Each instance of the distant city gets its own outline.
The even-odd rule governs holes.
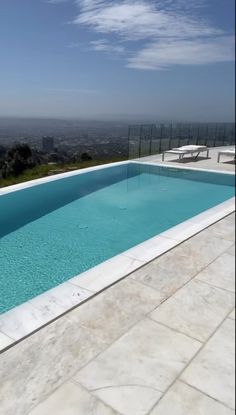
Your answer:
[[[174,123],[176,124],[167,123],[135,125],[130,126],[128,122],[96,121],[91,121],[59,119],[15,118],[2,117],[0,120],[0,146],[8,149],[18,142],[18,144],[27,143],[33,151],[47,155],[46,162],[76,162],[82,159],[90,159],[97,160],[117,158],[127,158],[131,156],[143,155],[139,151],[146,146],[152,152],[158,152],[167,146],[171,146],[171,141],[176,146],[178,141],[189,140],[199,140],[211,146],[217,145],[232,144],[235,139],[235,127],[234,123],[213,123],[205,124]],[[153,141],[152,146],[146,145],[150,140]]]
[[[52,154],[52,159],[78,159],[82,153],[86,153],[93,159],[100,159],[112,157],[127,156],[128,123],[93,121],[83,121],[55,119],[43,119],[9,118],[0,118],[0,145],[10,147],[16,143],[28,143],[32,149],[41,151]]]

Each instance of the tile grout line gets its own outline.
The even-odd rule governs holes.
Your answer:
[[[178,331],[167,326],[152,319],[149,315],[153,310],[142,316],[124,332],[119,336],[115,340],[108,344],[108,343],[104,342],[105,348],[101,350],[98,354],[94,355],[91,359],[79,368],[76,373],[80,371],[94,360],[98,358],[101,354],[106,352],[110,347],[131,330],[144,319],[147,318],[153,321],[154,323],[159,324],[164,326],[170,330],[177,332],[182,335],[188,337],[188,338],[199,342],[202,346],[193,358],[192,361],[196,356],[202,349],[209,340],[211,336],[207,339],[204,343],[198,340]],[[90,395],[94,396],[92,391],[90,391],[87,389],[76,380],[74,378],[75,374],[65,380],[61,385],[49,394],[40,402],[36,406],[45,400],[65,383],[69,381],[76,383],[85,389]],[[85,326],[81,325],[79,326],[87,330],[97,338],[101,340],[100,337],[94,335],[90,329]],[[234,309],[234,307],[227,316],[217,328],[215,331],[215,333],[218,329],[228,317]],[[163,398],[167,391],[163,392],[165,393],[161,392],[163,395],[155,404],[151,409],[152,410],[159,401]],[[141,285],[147,286],[147,285],[135,280],[131,278],[132,280]],[[177,377],[173,383],[174,383],[179,379]],[[70,318],[68,314],[64,317]],[[184,371],[188,366],[188,365],[182,370]],[[181,376],[182,372],[181,373],[177,376]],[[191,280],[195,278],[194,275]],[[188,281],[185,285],[191,281]],[[205,266],[207,267],[209,265],[209,264]],[[164,303],[167,299],[163,301]],[[212,336],[215,334],[213,332]],[[32,412],[32,407],[30,411]],[[221,253],[219,256],[223,254]],[[114,408],[111,409],[115,410]],[[169,298],[173,295],[170,296]]]
[[[91,392],[97,392],[101,390],[108,389],[116,388],[129,387],[141,387],[145,389],[149,389],[162,394],[163,392],[163,391],[157,388],[152,387],[141,384],[129,383],[125,383],[127,384],[111,385],[110,385],[93,389],[91,389]],[[77,382],[79,383],[78,380]]]
[[[54,389],[52,393],[46,394],[45,398],[40,401],[29,410],[25,415],[30,415],[38,406],[42,404],[55,393],[62,387],[67,383],[71,383],[76,386],[77,389],[79,387],[92,398],[96,399],[99,402],[103,404],[109,408],[114,412],[115,412],[115,415],[125,415],[123,414],[122,414],[116,410],[96,396],[95,396],[86,388],[78,382],[77,382],[72,379],[69,378],[67,379],[55,389]]]
[[[7,334],[5,334],[1,329],[0,334],[1,334],[8,338],[9,339],[13,342],[15,341],[12,337]],[[1,349],[0,352],[1,354]]]
[[[92,392],[88,390],[85,386],[81,384],[77,381],[73,379],[71,379],[70,382],[72,382],[76,387],[80,387],[81,388],[88,393],[89,393],[90,396],[96,399],[100,402],[104,404],[104,405],[108,407],[117,413],[117,415],[125,415],[123,414],[122,414],[117,410],[111,406],[107,403],[103,401],[100,397],[94,396]],[[85,413],[84,415],[86,415]]]
[[[201,283],[205,285],[209,286],[213,288],[215,288],[222,291],[227,293],[231,293],[233,296],[235,293],[235,289],[233,292],[232,290],[217,286],[212,283],[208,282],[209,281],[204,281],[199,278],[196,277],[196,280]]]
[[[89,332],[94,336],[100,340],[107,346],[104,350],[105,351],[123,336],[131,330],[136,325],[146,318],[148,318],[148,314],[152,312],[156,309],[156,306],[153,306],[155,307],[151,309],[146,313],[144,313],[132,324],[121,334],[115,339],[110,343],[109,343],[104,340],[99,336],[94,334],[93,330],[88,327],[84,324],[79,324],[78,323],[79,327],[86,329]],[[69,314],[68,314],[67,318],[70,319],[71,322],[76,324],[77,323],[73,320],[73,316],[72,319]],[[144,285],[138,281],[136,281],[132,279],[132,282],[138,285]],[[146,288],[149,288],[154,291],[152,287],[149,287],[145,285]]]
[[[116,413],[116,415],[126,415],[124,414],[123,414],[116,409],[111,406],[106,402],[105,402],[99,397],[98,397],[95,395],[84,386],[77,381],[73,379],[71,379],[70,382],[77,386],[75,387],[80,387],[85,391],[92,397],[98,400],[98,401],[106,406]],[[85,413],[84,415],[86,415]]]
[[[182,285],[176,289],[176,291],[170,295],[165,299],[153,310],[151,311],[157,310],[161,305],[167,301],[172,297],[179,291],[182,289],[191,282],[197,279],[197,275],[198,275],[207,268],[218,259],[221,255],[225,253],[225,251],[224,251],[221,253],[214,259],[209,263],[208,264],[203,266],[200,271],[197,271],[197,273]],[[143,285],[151,287],[151,285],[148,285],[143,282],[142,281]],[[130,278],[135,279],[130,276]],[[158,292],[157,288],[156,291]],[[226,251],[228,249],[227,247]],[[216,288],[218,288],[217,286]],[[148,313],[147,314],[148,316]]]
[[[133,324],[123,333],[118,337],[111,343],[110,344],[106,344],[107,348],[106,346],[103,350],[99,351],[99,353],[92,358],[85,364],[80,367],[71,377],[66,380],[68,381],[72,381],[73,383],[77,383],[78,385],[82,387],[90,393],[91,395],[96,397],[97,396],[92,393],[95,391],[91,390],[91,391],[88,389],[83,385],[76,379],[75,380],[74,376],[81,371],[88,365],[98,358],[117,342],[130,331],[139,323],[147,318],[146,315],[143,315],[140,319]],[[111,408],[115,411],[117,410],[115,408]],[[162,393],[164,392],[160,391],[158,392]],[[122,415],[124,414],[119,414]]]
[[[234,411],[236,409],[229,406],[225,403],[208,394],[204,391],[201,390],[182,379],[178,379],[177,381],[184,384],[185,385],[192,389],[193,389],[198,392],[213,400],[218,403],[222,405],[226,408]]]
[[[145,316],[153,322],[162,326],[170,330],[188,338],[191,340],[193,340],[201,344],[204,344],[204,341],[196,338],[179,330],[169,326],[166,324],[162,322],[160,322],[154,319],[149,315],[147,316]]]
[[[154,319],[151,315],[152,314],[154,310],[153,310],[145,316],[154,322],[159,324],[175,332],[185,336],[191,339],[203,344],[204,342],[208,341],[208,338],[204,340],[197,338],[191,335],[181,331],[162,322]],[[227,311],[226,318],[230,318],[231,320],[235,320],[235,319],[230,317],[230,316],[235,309],[235,304],[229,313],[230,313],[229,316]],[[177,291],[174,294],[167,299],[162,302],[155,310],[156,310],[165,302],[174,297]],[[222,292],[223,291],[229,293],[233,295],[234,293],[230,291],[224,290],[222,288]],[[213,288],[215,288],[219,290],[220,291],[221,289],[220,289],[217,287],[210,285]],[[198,280],[196,281],[201,283],[203,281]],[[181,290],[183,287],[179,289]]]
[[[100,355],[104,353],[117,342],[130,331],[138,324],[143,320],[147,319],[146,318],[146,315],[144,314],[134,323],[126,330],[121,334],[114,340],[110,343],[109,344],[105,342],[104,343],[106,347],[102,350],[100,351],[92,358],[85,364],[81,366],[81,368],[76,371],[76,373],[81,371],[82,370],[94,360],[98,358]],[[90,333],[91,333],[90,329],[86,328]],[[73,377],[74,375],[70,378],[76,381]],[[82,327],[85,328],[85,326]],[[97,337],[96,335],[95,337]]]
[[[102,339],[96,335],[94,335],[90,329],[85,326],[81,325],[78,327],[84,329],[94,336],[98,340],[103,342],[105,347],[92,357],[84,364],[78,369],[76,371],[73,375],[71,375],[65,379],[64,380],[64,381],[49,393],[45,395],[45,397],[32,408],[30,410],[27,415],[30,415],[30,412],[41,403],[43,402],[56,391],[67,382],[71,381],[69,382],[77,383],[91,395],[92,395],[90,391],[74,379],[75,374],[84,368],[94,360],[101,354],[104,352],[119,339],[122,335],[117,339],[113,342],[111,344],[105,343],[107,342],[102,341]],[[70,322],[76,324],[75,322],[70,319]],[[62,316],[68,319],[70,318],[67,316]],[[133,324],[133,326],[139,322],[139,321]],[[122,414],[117,414],[120,415],[124,415]],[[126,331],[125,333],[122,334],[126,334]],[[129,331],[129,330],[130,329],[126,330]]]
[[[207,264],[209,265],[204,266],[204,268],[196,274],[190,280],[185,283],[175,291],[175,293],[170,295],[169,297],[160,302],[160,304],[156,307],[155,307],[146,313],[145,313],[133,324],[119,336],[114,340],[110,343],[104,342],[107,347],[106,347],[88,362],[77,371],[79,371],[83,369],[87,364],[91,363],[91,361],[96,359],[97,357],[108,349],[121,338],[131,330],[138,324],[143,320],[146,318],[154,322],[155,323],[162,325],[169,329],[189,338],[190,339],[197,341],[202,344],[203,344],[208,341],[208,339],[204,341],[204,342],[179,331],[153,319],[150,317],[150,313],[151,313],[159,307],[165,302],[169,299],[176,294],[177,291],[179,291],[186,285],[190,282],[204,269],[208,267],[211,263]],[[126,277],[122,278],[122,280],[129,277],[133,281],[139,285],[142,285],[149,288],[153,289],[153,290],[158,292],[158,290],[157,290],[151,286],[144,283],[136,280],[130,276],[132,273]],[[103,341],[99,336],[93,334],[92,330],[90,329],[85,325],[81,324],[80,327],[85,329],[87,330],[92,334],[99,339]],[[220,256],[223,254],[221,252],[217,258],[212,261],[213,262]],[[234,307],[230,312],[229,314],[231,314],[234,309]],[[69,313],[68,313],[67,317],[70,318]],[[112,286],[117,284],[115,282]],[[105,288],[102,292],[106,290]],[[97,293],[100,294],[101,292]]]
[[[107,344],[107,346],[84,365],[79,369],[76,373],[81,371],[82,370],[88,365],[98,358],[98,357],[104,353],[118,341],[130,331],[138,324],[142,321],[146,319],[146,318],[152,321],[156,324],[158,325],[159,324],[174,332],[176,332],[181,335],[191,340],[197,341],[199,343],[200,347],[199,349],[190,361],[184,368],[177,377],[174,381],[173,384],[175,383],[185,370],[192,361],[204,347],[212,336],[213,336],[218,329],[228,317],[232,312],[234,310],[231,310],[229,314],[227,314],[226,318],[220,323],[208,339],[203,342],[197,339],[191,337],[185,334],[167,326],[154,320],[148,316],[148,313],[144,315],[137,321],[131,326],[122,334],[114,340],[111,344]],[[74,378],[75,374],[73,376],[66,380],[70,380],[78,384],[86,389],[89,393],[93,395],[93,390],[90,391],[77,380]],[[162,395],[151,409],[152,410],[155,406],[164,396],[170,388],[172,384],[170,386],[165,392],[161,391]],[[146,414],[148,415],[151,413],[149,412]]]
[[[177,376],[175,379],[166,390],[161,397],[157,402],[158,403],[163,399],[172,387],[177,381],[181,381],[181,377],[182,375],[187,369],[199,354],[200,354],[207,344],[213,337],[221,327],[224,323],[229,317],[229,316],[232,312],[232,309],[227,315],[216,328],[209,337],[202,345],[199,349],[190,360],[184,368]],[[151,409],[146,415],[151,415],[152,410],[154,409],[156,405],[154,405]]]
[[[109,406],[112,410],[117,412],[117,409],[107,404],[107,402],[103,401],[99,396],[99,399],[95,393],[95,392],[100,390],[112,388],[119,388],[129,386],[136,386],[153,390],[157,393],[162,394],[163,394],[163,391],[150,387],[142,385],[136,384],[138,385],[130,384],[121,385],[107,386],[95,389],[90,390],[88,389],[77,380],[73,379],[71,381],[79,386],[84,388],[87,391],[93,396],[98,399],[102,402]],[[126,415],[124,414],[118,413],[121,415]]]
[[[96,294],[96,291],[91,290],[87,288],[81,287],[81,286],[74,283],[69,280],[67,281],[66,282],[66,283],[73,287],[77,287],[75,288],[83,290],[86,292],[91,295]],[[76,278],[75,276],[74,278]]]

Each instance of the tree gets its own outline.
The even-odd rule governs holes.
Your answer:
[[[16,156],[23,160],[27,161],[32,157],[32,153],[31,149],[28,144],[17,144],[11,148],[8,152],[7,154],[10,159],[14,159]]]
[[[34,166],[35,164],[33,161],[31,148],[26,144],[16,144],[8,151],[2,163],[1,169],[2,171],[2,177],[7,177],[11,175],[16,176],[20,174],[26,169]]]
[[[0,159],[4,156],[5,156],[7,150],[6,149],[4,146],[0,145]]]
[[[81,154],[81,161],[87,161],[92,160],[92,157],[87,153],[85,152]]]

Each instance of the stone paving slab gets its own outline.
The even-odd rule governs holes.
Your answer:
[[[220,221],[212,225],[210,228],[206,229],[205,235],[209,234],[210,235],[234,242],[235,240],[235,232],[233,220],[232,215],[229,216],[223,220],[223,222]]]
[[[183,374],[182,379],[194,387],[215,399],[220,401],[234,410],[235,404],[235,398],[234,394],[235,390],[235,330],[235,323],[232,319],[227,319],[186,370]]]
[[[175,253],[188,258],[189,262],[191,262],[197,266],[203,269],[213,261],[220,255],[232,246],[232,241],[230,241],[214,236],[206,229],[204,232],[201,232],[175,248]]]
[[[124,386],[103,388],[94,392],[95,396],[100,398],[100,399],[108,404],[112,407],[119,411],[120,414],[125,415],[146,415],[149,409],[153,407],[160,398],[162,394],[158,391],[154,389],[137,385],[126,385]]]
[[[176,249],[168,252],[164,255],[158,258],[135,272],[131,274],[130,278],[134,279],[157,290],[159,294],[162,301],[163,301],[172,295],[181,287],[198,273],[202,268],[197,264],[188,260],[190,259],[186,256],[176,254]]]
[[[75,326],[68,318],[64,317],[49,325],[32,336],[0,355],[0,411],[1,415],[25,415],[28,411],[69,378],[102,350],[104,349],[105,345],[102,341],[91,334],[87,329]]]
[[[120,415],[109,407],[90,394],[85,390],[77,384],[71,382],[67,382],[58,389],[43,402],[30,412],[31,415],[99,415]]]
[[[212,285],[216,287],[235,292],[235,260],[234,256],[226,252],[219,257],[201,272],[198,274],[197,279]]]
[[[195,280],[189,283],[181,289],[173,296],[150,314],[151,318],[172,328],[198,340],[203,342],[206,341],[218,326],[228,315],[234,305],[234,296],[232,293],[210,286]]]
[[[127,386],[130,392],[131,387],[139,387],[139,399],[146,402],[147,388],[156,391],[156,400],[160,398],[160,393],[165,391],[180,373],[185,366],[200,348],[201,343],[167,328],[149,319],[143,319],[128,332],[90,363],[75,375],[74,379],[83,385],[87,390],[92,391],[97,396],[101,396],[108,404],[112,402],[114,409],[119,411],[120,407],[119,393],[116,395],[116,387],[119,392],[122,386],[124,391]],[[133,398],[131,402],[132,393],[126,391],[123,395],[122,409],[124,415],[136,415],[136,412],[129,413],[132,406]],[[150,405],[147,405],[146,411],[151,409],[153,403],[150,399]]]
[[[233,244],[226,252],[231,255],[235,256],[235,244]]]
[[[153,410],[149,415],[233,415],[234,411],[226,407],[225,406],[193,388],[181,382],[177,381],[160,402]]]
[[[87,328],[97,337],[101,338],[105,342],[109,344],[113,342],[123,334],[146,314],[152,310],[160,304],[161,300],[159,293],[150,287],[141,284],[131,279],[125,279],[93,299],[93,301],[89,301],[80,307],[69,313],[69,317],[74,323]]]

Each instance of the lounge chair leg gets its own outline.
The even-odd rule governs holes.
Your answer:
[[[194,159],[195,161],[197,159],[200,153],[199,151]]]
[[[164,161],[164,157],[165,153],[163,151],[162,157],[162,161]]]
[[[220,160],[220,152],[218,155],[217,161],[219,164]]]

